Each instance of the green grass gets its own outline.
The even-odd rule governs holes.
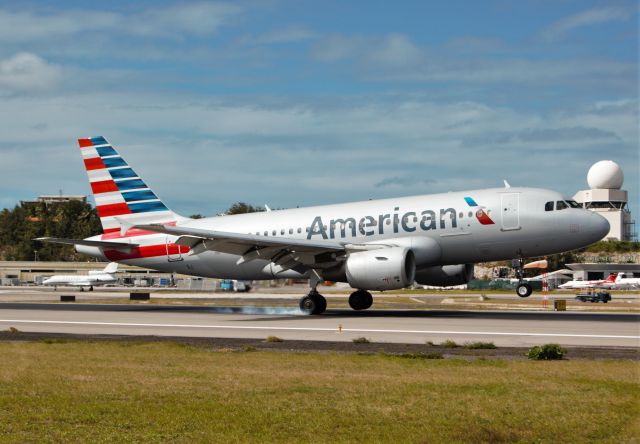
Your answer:
[[[243,352],[166,343],[124,342],[69,342],[64,343],[24,342],[0,342],[0,442],[158,442],[424,442],[634,442],[640,434],[638,362],[627,361],[533,361],[434,359],[407,359],[379,354],[364,355],[331,353]]]

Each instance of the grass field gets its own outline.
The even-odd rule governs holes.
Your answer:
[[[636,361],[572,361],[540,362],[500,360],[412,359],[376,354],[301,353],[256,351],[236,352],[168,343],[55,341],[40,342],[0,342],[0,442],[113,442],[132,441],[213,442],[476,442],[637,442],[640,435],[640,367]]]

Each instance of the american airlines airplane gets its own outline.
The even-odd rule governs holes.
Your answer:
[[[104,285],[117,282],[117,280],[113,273],[117,273],[118,263],[111,262],[102,270],[90,270],[88,275],[55,275],[43,281],[43,284],[53,286],[56,290],[58,286],[64,286],[64,285],[80,287],[80,291],[84,291],[84,287],[88,287],[89,291],[93,291],[94,286]]]
[[[170,272],[204,277],[249,280],[284,278],[309,279],[311,290],[300,302],[300,308],[308,314],[320,314],[326,310],[326,299],[316,291],[318,283],[325,280],[347,282],[356,290],[349,296],[349,305],[356,310],[368,309],[373,301],[370,291],[402,289],[413,284],[448,286],[467,283],[472,277],[474,262],[515,260],[520,277],[525,258],[553,254],[583,247],[602,239],[610,231],[607,220],[552,190],[511,187],[505,180],[505,187],[396,198],[197,219],[182,217],[169,209],[103,137],[78,139],[80,148],[103,228],[103,234],[84,239],[43,238],[39,240],[75,245],[76,251],[96,258]],[[518,296],[528,297],[532,287],[522,279],[517,288]]]

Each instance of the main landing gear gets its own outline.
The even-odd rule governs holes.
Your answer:
[[[524,272],[524,258],[521,257],[512,261],[512,267],[514,268],[516,276],[518,279],[518,283],[516,289],[516,293],[519,297],[524,298],[530,296],[532,293],[532,288],[530,284],[523,280]]]
[[[364,310],[370,308],[373,302],[372,294],[367,291],[363,290],[357,290],[350,295],[349,300],[349,304],[352,309],[357,310]]]
[[[321,280],[320,276],[315,273],[310,280],[311,289],[307,296],[301,298],[299,305],[301,311],[307,314],[316,315],[323,313],[326,309],[327,305],[327,301],[317,290],[317,285]]]

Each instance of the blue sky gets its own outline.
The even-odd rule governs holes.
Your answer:
[[[11,207],[21,199],[58,192],[87,194],[89,190],[75,138],[105,135],[171,208],[183,214],[216,214],[239,200],[279,208],[497,186],[506,178],[512,185],[548,187],[570,195],[586,187],[587,169],[598,160],[611,159],[622,165],[634,215],[638,218],[639,181],[638,114],[638,6],[636,1],[459,1],[331,2],[269,0],[228,2],[0,2],[0,207]]]

